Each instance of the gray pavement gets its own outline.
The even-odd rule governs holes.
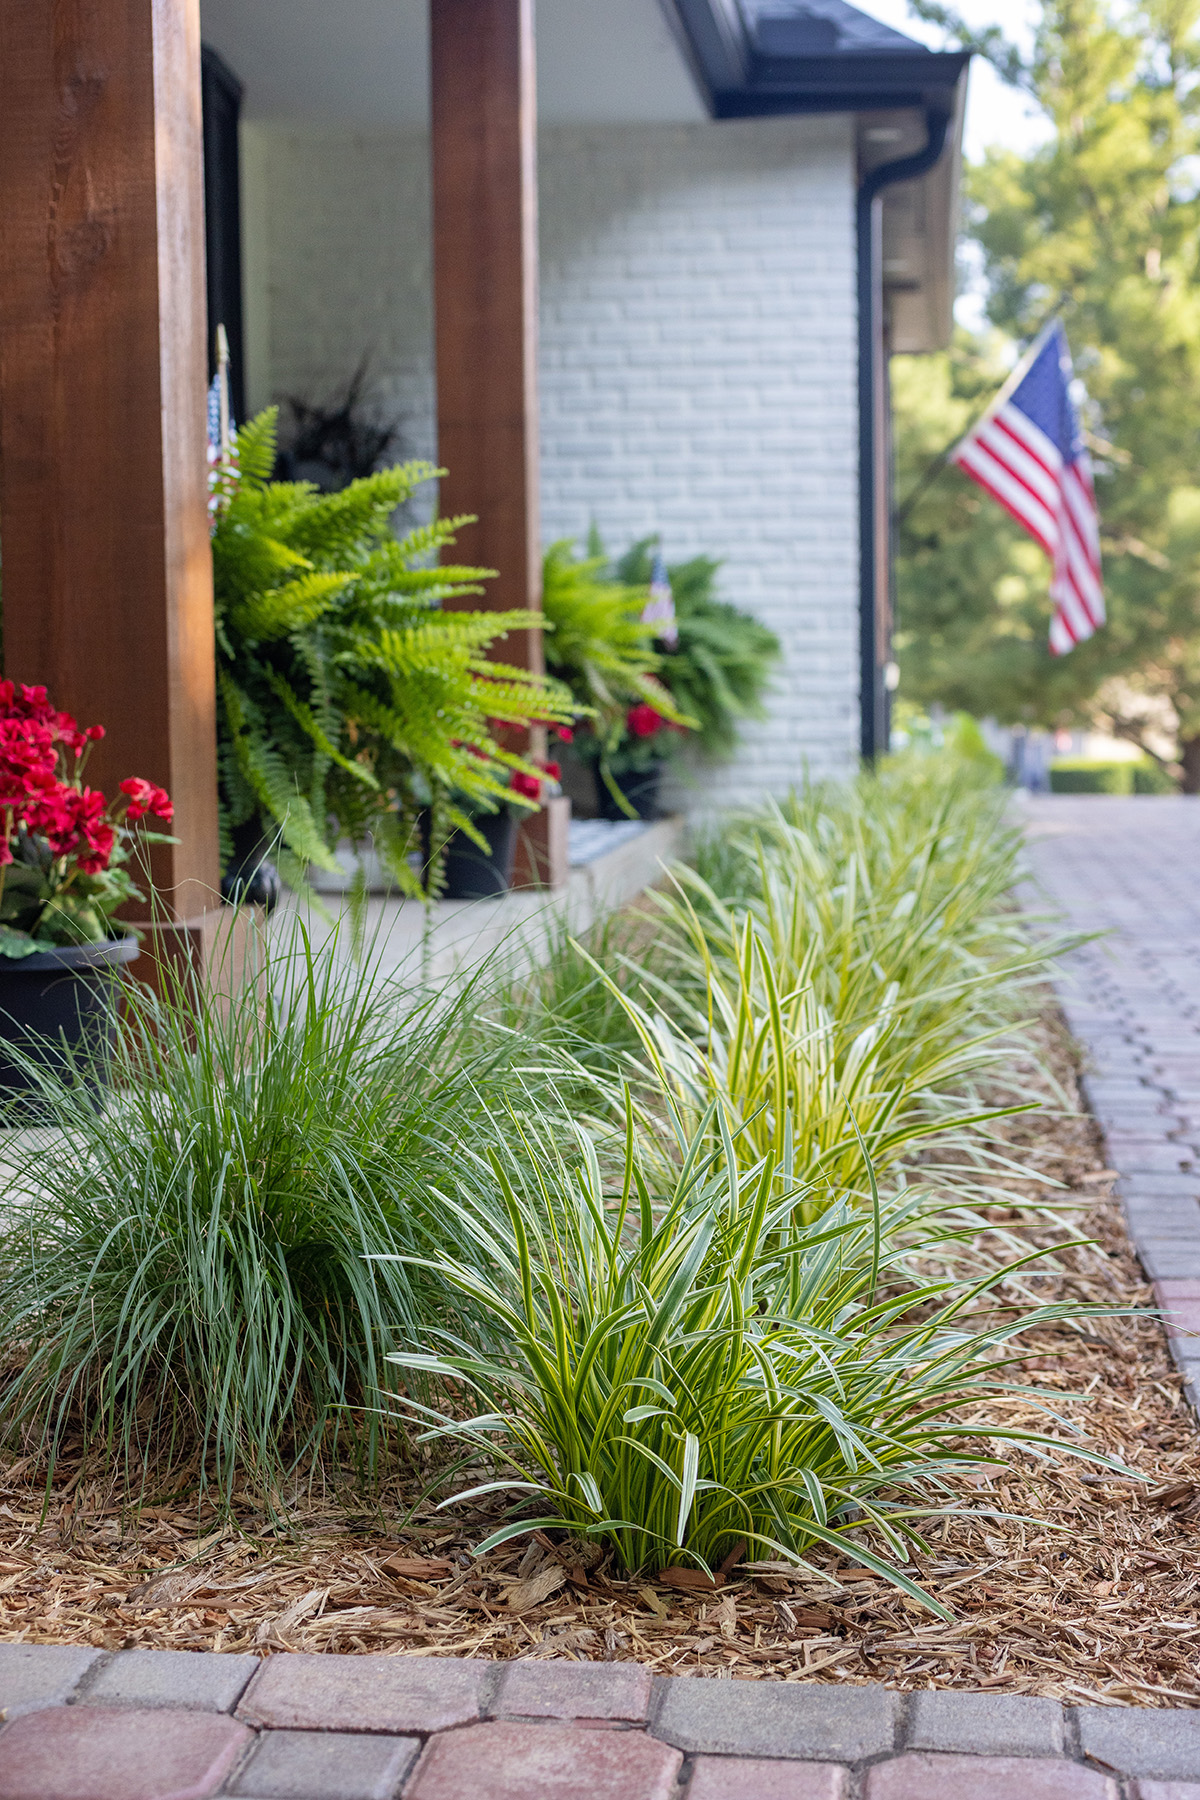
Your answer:
[[[1023,809],[1029,835],[1029,862],[1037,885],[1073,928],[1107,934],[1068,957],[1057,985],[1069,1026],[1086,1051],[1085,1095],[1104,1132],[1109,1165],[1120,1172],[1119,1191],[1135,1247],[1170,1322],[1173,1348],[1194,1405],[1200,1403],[1200,797],[1052,796],[1029,801]]]

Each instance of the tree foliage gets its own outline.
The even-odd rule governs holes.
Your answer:
[[[1018,74],[1054,126],[1050,140],[1027,155],[994,150],[969,175],[970,231],[982,250],[989,318],[1010,340],[1023,343],[1060,307],[1089,402],[1084,418],[1095,459],[1109,620],[1104,630],[1060,660],[1047,653],[1049,567],[1015,525],[953,469],[929,485],[902,521],[899,607],[904,690],[913,699],[937,699],[1007,719],[1051,724],[1100,720],[1140,742],[1143,717],[1157,705],[1174,710],[1184,766],[1200,781],[1200,490],[1196,426],[1200,411],[1200,34],[1200,0],[1149,0],[1121,11],[1101,0],[1046,0],[1031,61]],[[1002,375],[990,341],[960,336],[949,356],[895,368],[901,503],[924,462],[969,422]]]

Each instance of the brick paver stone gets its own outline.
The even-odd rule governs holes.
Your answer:
[[[1077,1709],[1080,1744],[1084,1754],[1129,1776],[1144,1776],[1171,1779],[1200,1780],[1200,1711],[1187,1709],[1144,1709],[1086,1706]]]
[[[102,1651],[86,1647],[52,1645],[0,1644],[0,1720],[11,1719],[26,1711],[64,1702],[74,1690],[87,1670],[104,1656]]]
[[[519,1660],[506,1664],[490,1711],[495,1714],[528,1717],[642,1722],[647,1716],[654,1681],[650,1669],[635,1663],[579,1663],[562,1660]]]
[[[1117,1784],[1107,1776],[1064,1759],[1047,1759],[945,1755],[919,1752],[909,1753],[869,1769],[863,1788],[864,1800],[1118,1800]]]
[[[253,1740],[248,1728],[222,1713],[172,1712],[69,1706],[28,1713],[0,1731],[0,1800],[204,1800],[215,1794]]]
[[[429,1742],[405,1791],[405,1800],[672,1800],[682,1759],[678,1752],[634,1730],[496,1721],[437,1736]]]
[[[682,1677],[665,1680],[663,1697],[653,1721],[654,1734],[685,1751],[733,1755],[855,1761],[894,1749],[899,1700],[896,1694],[873,1684],[835,1689],[832,1685],[772,1682],[734,1683]]]
[[[829,1764],[704,1756],[696,1759],[690,1782],[685,1791],[687,1800],[844,1800],[849,1790],[849,1772],[839,1765]]]
[[[231,1795],[252,1797],[256,1800],[392,1800],[421,1747],[418,1739],[380,1734],[290,1731],[265,1732],[228,1789]]]
[[[398,1655],[338,1657],[290,1652],[270,1657],[256,1674],[238,1708],[238,1716],[252,1723],[275,1728],[430,1733],[479,1719],[493,1676],[485,1662],[462,1659]]]
[[[1064,1740],[1063,1710],[1058,1702],[1044,1698],[976,1692],[922,1690],[913,1694],[906,1738],[908,1748],[987,1755],[1046,1756],[1062,1753]]]
[[[231,1711],[261,1664],[254,1655],[214,1655],[202,1652],[138,1649],[127,1650],[112,1658],[87,1685],[79,1700],[81,1704],[127,1705],[192,1710]]]

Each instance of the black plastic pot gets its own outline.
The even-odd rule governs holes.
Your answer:
[[[627,771],[612,776],[632,810],[632,815],[643,820],[657,820],[663,816],[659,801],[660,788],[664,764],[660,759],[641,771]],[[629,818],[631,814],[620,807],[611,793],[597,768],[596,776],[598,811],[599,818],[611,821],[617,821]]]
[[[139,954],[138,940],[133,936],[99,944],[57,948],[21,959],[0,958],[0,1122],[9,1106],[18,1110],[18,1122],[30,1121],[30,1096],[37,1091],[33,1080],[6,1052],[11,1045],[48,1070],[64,1072],[70,1067],[70,1053],[85,1050],[111,1052],[117,1025],[116,973]],[[97,1093],[103,1085],[104,1055],[91,1060],[90,1084]]]
[[[263,906],[268,913],[274,910],[280,896],[280,879],[275,865],[268,857],[269,846],[263,837],[257,820],[251,820],[233,829],[233,853],[222,876],[221,885],[222,900],[230,904],[246,903]]]
[[[462,831],[455,831],[449,839],[446,853],[444,898],[467,900],[498,897],[509,891],[512,879],[518,819],[511,809],[504,805],[497,813],[479,815],[473,822],[488,844],[487,854]]]

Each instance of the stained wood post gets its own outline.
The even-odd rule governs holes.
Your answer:
[[[431,0],[431,114],[438,459],[449,470],[441,485],[440,504],[443,514],[475,514],[479,521],[459,534],[455,560],[498,570],[484,604],[497,609],[541,609],[537,364],[538,286],[535,74],[533,0]],[[553,802],[521,826],[517,884],[557,887],[567,880],[567,806]],[[545,667],[540,632],[512,633],[496,651],[502,659],[539,672]],[[544,732],[537,728],[530,744],[513,744],[544,756]]]
[[[206,485],[204,229],[198,0],[17,0],[0,6],[0,540],[3,546],[4,670],[11,679],[46,685],[56,703],[108,731],[89,768],[89,780],[111,793],[124,775],[141,774],[167,787],[175,802],[178,845],[154,851],[154,884],[174,919],[194,921],[214,900],[218,885],[213,628]]]
[[[532,0],[430,0],[434,277],[439,461],[448,469],[439,497],[443,514],[476,513],[479,522],[461,531],[455,559],[497,570],[486,604],[499,609],[539,607],[541,590],[538,497],[536,112]],[[501,650],[505,659],[536,670],[542,667],[540,633],[510,637]]]

